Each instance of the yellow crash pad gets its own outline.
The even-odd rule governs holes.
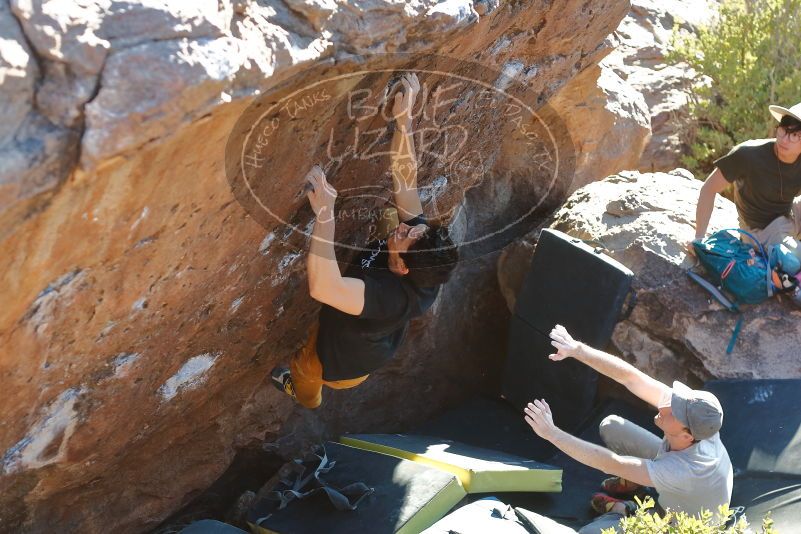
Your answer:
[[[339,442],[350,446],[385,454],[427,465],[455,474],[468,493],[509,492],[562,492],[562,469],[506,453],[471,446],[448,440],[426,436],[398,434],[356,434],[342,437]]]

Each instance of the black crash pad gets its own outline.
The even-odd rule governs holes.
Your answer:
[[[474,397],[451,409],[446,411],[436,418],[425,422],[414,429],[415,433],[434,436],[479,447],[498,451],[540,461],[552,456],[557,451],[552,445],[536,435],[525,421],[523,412],[514,408],[504,400],[482,397]]]
[[[729,453],[735,474],[731,507],[745,507],[745,513],[751,525],[758,526],[766,513],[770,511],[778,532],[801,532],[801,410],[797,407],[801,394],[801,379],[777,379],[773,380],[728,380],[710,381],[703,387],[718,396],[724,411],[724,422],[721,431],[721,438]]]
[[[742,474],[735,477],[731,504],[731,508],[744,507],[747,519],[757,533],[764,516],[769,512],[776,528],[782,534],[796,533],[801,532],[801,477],[766,476],[755,474]]]
[[[515,310],[509,328],[508,349],[502,386],[502,395],[519,409],[535,398],[545,398],[552,407],[556,423],[566,431],[574,432],[591,411],[597,389],[597,372],[572,360],[554,363],[546,357],[553,351],[549,338],[550,331],[557,324],[563,325],[575,338],[595,347],[605,347],[620,316],[626,299],[630,292],[633,273],[626,267],[597,249],[561,232],[547,229],[541,232],[526,278],[516,300]]]
[[[546,229],[541,232],[526,278],[517,297],[514,314],[542,333],[548,334],[555,324],[562,324],[576,337],[593,346],[605,346],[611,335],[631,286],[633,274],[627,267],[605,254],[603,249],[591,246],[576,238],[555,230]]]
[[[801,410],[798,405],[801,400],[801,380],[797,379],[779,380],[723,380],[707,382],[703,388],[717,395],[724,410],[724,421],[720,437],[728,450],[736,474],[742,472],[801,476]]]
[[[561,428],[569,432],[575,431],[589,414],[595,401],[598,375],[595,371],[578,361],[572,358],[557,362],[551,361],[547,356],[557,351],[552,345],[549,335],[539,332],[518,317],[514,315],[510,321],[506,372],[503,383],[503,391],[505,398],[521,411],[526,404],[536,399],[545,399],[551,406],[555,423]]]
[[[374,489],[373,493],[363,499],[355,511],[337,511],[323,494],[314,495],[302,500],[291,501],[283,510],[276,510],[273,502],[263,498],[248,511],[247,519],[254,533],[304,534],[308,533],[347,534],[356,532],[385,533],[417,533],[430,526],[450,511],[467,494],[453,474],[413,462],[328,441],[325,445],[329,461],[337,463],[323,478],[333,486],[342,487],[355,482],[362,482]]]

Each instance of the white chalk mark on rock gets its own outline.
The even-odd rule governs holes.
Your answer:
[[[304,234],[306,235],[307,239],[311,238],[316,220],[314,216],[309,221],[304,228]]]
[[[175,397],[180,392],[197,387],[205,382],[208,377],[208,372],[222,353],[220,351],[213,353],[206,353],[195,356],[186,361],[181,368],[160,387],[158,391],[164,401],[168,401]]]
[[[284,256],[279,262],[277,268],[279,275],[271,280],[271,285],[274,287],[286,281],[289,273],[285,273],[289,267],[295,263],[301,256],[301,252],[291,252]]]
[[[140,358],[140,353],[119,353],[111,363],[114,368],[113,375],[114,378],[121,378],[127,376],[128,372],[133,364]]]
[[[86,274],[82,269],[78,268],[63,275],[51,283],[39,293],[21,320],[28,324],[38,336],[43,334],[48,327],[51,319],[55,317],[59,306],[68,306],[69,300],[81,287]]]
[[[232,302],[230,306],[230,312],[232,313],[236,312],[239,307],[243,301],[244,300],[244,296],[238,298],[233,301]]]
[[[447,177],[440,175],[435,178],[430,185],[417,188],[422,202],[426,203],[437,197],[446,190],[448,182]]]
[[[2,459],[2,470],[5,475],[30,469],[36,469],[60,461],[65,455],[67,443],[74,431],[78,417],[75,407],[75,403],[84,390],[76,388],[70,388],[59,395],[46,409],[42,415],[23,438],[5,452]]]
[[[259,246],[259,252],[265,256],[269,247],[275,238],[275,234],[273,232],[269,232],[265,237]]]
[[[478,15],[474,9],[472,0],[442,0],[428,9],[427,14],[428,18],[440,18],[450,23],[449,26],[459,26],[472,23],[478,21]]]
[[[517,61],[511,61],[504,64],[502,68],[501,74],[495,82],[494,85],[495,89],[499,91],[505,91],[511,82],[520,75],[524,68],[523,62]]]
[[[98,336],[95,341],[98,341],[109,334],[115,327],[117,323],[114,321],[109,321],[104,325],[103,329],[99,332]]]
[[[146,298],[142,297],[133,302],[132,309],[134,311],[138,311],[143,309],[147,307],[147,302]]]
[[[291,252],[285,256],[281,259],[278,265],[278,272],[282,273],[290,266],[301,256],[301,252]]]
[[[508,50],[512,42],[508,36],[502,35],[492,46],[490,50],[490,55],[494,56],[501,52]]]
[[[145,206],[139,216],[134,222],[131,227],[130,230],[134,230],[141,222],[143,220],[146,218],[149,212],[149,207]]]

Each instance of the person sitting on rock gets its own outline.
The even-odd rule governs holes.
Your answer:
[[[733,197],[738,213],[740,228],[749,232],[759,240],[768,252],[775,245],[784,245],[785,254],[792,254],[801,261],[801,197],[796,198],[801,192],[801,102],[788,109],[774,105],[769,106],[769,111],[778,122],[775,138],[745,141],[732,148],[729,153],[714,162],[715,168],[701,188],[696,210],[696,225],[695,240],[705,237],[713,209],[716,194],[720,193],[731,183],[735,184]],[[693,252],[691,243],[687,249]]]
[[[614,476],[601,484],[602,491],[592,496],[591,505],[601,516],[580,530],[581,534],[600,533],[602,529],[618,526],[620,519],[636,510],[636,503],[630,500],[632,495],[643,487],[654,487],[658,493],[657,506],[694,516],[706,509],[717,515],[719,506],[730,502],[733,483],[733,472],[730,458],[719,436],[723,415],[719,400],[709,392],[691,389],[676,380],[672,388],[640,371],[621,359],[574,340],[564,327],[558,325],[549,333],[557,353],[548,357],[555,362],[572,357],[620,383],[635,395],[659,410],[653,421],[664,434],[662,439],[641,427],[619,416],[609,415],[599,425],[600,436],[607,448],[574,437],[555,426],[550,408],[545,400],[536,400],[525,407],[525,419],[535,432],[577,461]]]
[[[396,125],[391,146],[391,171],[399,223],[386,238],[371,242],[343,276],[340,272],[334,250],[334,205],[337,194],[320,167],[314,166],[305,177],[312,188],[307,195],[316,217],[307,263],[309,288],[312,298],[322,303],[320,314],[304,346],[291,360],[288,368],[276,367],[271,374],[272,383],[307,408],[317,408],[321,404],[323,386],[338,389],[352,388],[364,382],[372,372],[384,365],[398,350],[411,319],[426,312],[436,299],[441,285],[447,281],[458,259],[458,250],[445,228],[425,220],[417,186],[417,165],[413,142],[411,110],[420,87],[416,76],[412,73],[401,78],[402,88],[395,96],[392,110]]]

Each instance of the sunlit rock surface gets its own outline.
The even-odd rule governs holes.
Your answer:
[[[594,66],[613,49],[609,36],[630,9],[627,0],[467,1],[202,1],[177,4],[156,0],[67,2],[13,0],[0,3],[0,251],[4,307],[0,308],[0,457],[0,532],[145,532],[202,491],[227,468],[237,449],[266,441],[287,447],[304,436],[398,428],[498,382],[508,315],[494,279],[497,251],[563,202],[572,183],[582,133],[570,132],[548,101],[571,79]],[[355,391],[327,392],[322,410],[306,413],[265,383],[268,371],[296,352],[318,312],[306,289],[305,258],[311,213],[298,193],[300,176],[330,148],[352,144],[357,121],[348,115],[347,97],[356,86],[380,97],[394,71],[418,69],[429,90],[444,66],[449,74],[477,77],[497,99],[516,98],[541,115],[540,146],[528,145],[520,109],[482,104],[474,85],[455,90],[439,117],[462,126],[458,157],[446,158],[449,139],[437,134],[421,152],[420,181],[427,212],[443,216],[461,241],[480,240],[444,289],[433,310],[412,324],[407,341],[395,360]],[[262,156],[272,157],[266,186],[282,220],[265,218],[237,195],[226,148],[245,117],[276,101],[327,76],[346,80],[315,100],[291,100],[289,125]],[[349,214],[380,207],[389,196],[388,157],[341,160],[331,168],[332,183],[342,191],[378,184],[379,195],[342,201]],[[367,229],[355,218],[337,225],[343,241],[357,242]],[[375,148],[389,145],[385,119],[370,116]],[[553,147],[561,147],[560,172],[555,172]],[[429,115],[415,123],[423,130],[431,127]]]
[[[680,133],[680,125],[688,121],[688,107],[689,95],[697,84],[708,83],[708,79],[682,63],[671,62],[666,59],[675,25],[683,32],[694,32],[698,27],[710,24],[716,17],[719,4],[718,0],[633,0],[631,10],[615,31],[615,35],[620,41],[614,52],[604,59],[601,67],[612,69],[633,88],[642,94],[650,111],[650,123],[652,135],[643,153],[637,168],[643,172],[669,171],[681,165],[681,155],[685,149]]]

